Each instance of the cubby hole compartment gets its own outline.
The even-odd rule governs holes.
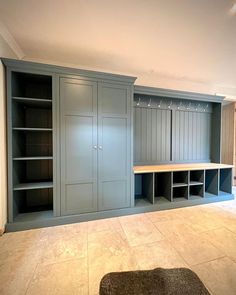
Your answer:
[[[51,129],[52,127],[52,111],[51,107],[49,108],[43,108],[41,105],[40,107],[30,106],[13,100],[12,107],[12,126],[14,131],[14,128],[44,128]]]
[[[173,187],[177,187],[186,186],[188,185],[188,171],[179,171],[177,172],[173,172]]]
[[[14,161],[13,164],[13,190],[17,190],[21,189],[25,187],[31,188],[38,187],[46,187],[51,186],[52,188],[53,176],[53,165],[52,160],[28,160],[26,161]]]
[[[204,184],[204,170],[198,170],[194,171],[190,171],[190,183],[191,187],[193,185],[200,185]]]
[[[35,131],[37,132],[31,131],[24,131],[24,132],[14,130],[16,131],[13,131],[12,143],[13,149],[13,158],[26,157],[36,157],[51,156],[53,155],[52,146],[52,132],[44,131]]]
[[[209,197],[216,196],[219,194],[219,174],[218,176],[219,170],[217,169],[213,169],[211,170],[206,170],[205,173],[205,197]]]
[[[46,211],[52,211],[53,209],[53,189],[51,188],[44,188],[46,189],[29,190],[15,191],[13,197],[13,206],[14,218],[19,218],[19,215],[24,215],[25,218],[27,213],[38,212],[38,213]]]
[[[203,184],[199,185],[196,185],[190,186],[189,191],[189,199],[192,200],[202,198],[204,197],[204,188]]]
[[[12,96],[15,97],[29,98],[48,99],[52,99],[52,78],[51,76],[35,74],[28,73],[14,72],[12,74]]]
[[[159,173],[155,173],[155,203],[165,203],[172,200],[171,195],[171,172],[161,172]]]
[[[232,194],[232,169],[230,168],[226,169],[220,169],[220,192],[222,192]]]
[[[135,177],[135,206],[140,206],[149,205],[154,203],[154,174],[152,173],[147,173],[145,174],[136,174]]]
[[[171,188],[173,189],[172,195],[173,193],[173,201],[183,201],[187,199],[188,199],[188,186],[181,186],[179,187],[175,187]]]

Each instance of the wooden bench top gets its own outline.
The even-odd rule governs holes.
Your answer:
[[[184,164],[175,164],[155,165],[135,166],[133,168],[134,174],[148,173],[159,172],[181,171],[200,170],[218,169],[229,168],[233,168],[233,165],[214,163],[186,163]]]

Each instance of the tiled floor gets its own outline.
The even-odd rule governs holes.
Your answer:
[[[176,267],[188,267],[192,269],[198,274],[213,295],[236,295],[236,200],[225,202],[166,211],[142,214],[76,224],[6,234],[0,237],[0,295],[11,294],[38,294],[42,295],[59,294],[98,294],[99,281],[106,272],[143,269],[151,269],[157,267],[171,268]]]

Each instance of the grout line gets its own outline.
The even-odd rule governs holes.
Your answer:
[[[197,264],[191,265],[189,266],[194,268],[196,266],[198,266],[202,265],[215,261],[220,260],[226,258],[230,258],[226,255],[224,255],[217,258],[213,259],[211,259],[211,260],[199,263]]]

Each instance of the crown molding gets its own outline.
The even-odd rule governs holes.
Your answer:
[[[3,23],[0,20],[0,34],[2,37],[13,51],[16,54],[17,58],[21,59],[26,56],[25,55],[25,54],[21,48],[12,35]]]

